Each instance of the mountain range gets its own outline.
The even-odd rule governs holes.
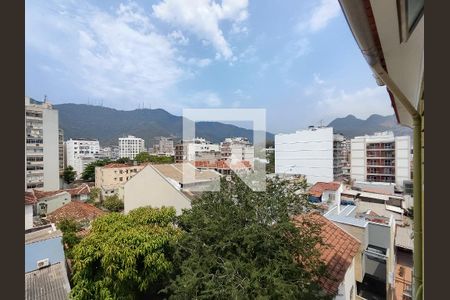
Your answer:
[[[112,146],[118,144],[118,138],[130,134],[144,139],[147,147],[152,146],[158,136],[170,136],[177,140],[182,138],[182,117],[171,114],[162,109],[138,109],[130,111],[123,111],[101,106],[81,104],[60,104],[52,106],[59,111],[59,125],[64,131],[65,139],[74,138],[87,138],[98,139],[102,146]],[[384,116],[373,114],[366,120],[359,119],[352,115],[333,120],[328,126],[334,128],[334,132],[341,133],[350,139],[355,136],[390,130],[396,135],[412,135],[412,129],[398,125],[394,115]],[[248,138],[252,143],[254,131],[233,125],[216,122],[196,122],[196,136],[202,137],[214,143],[222,141],[227,137],[239,136]],[[274,135],[267,131],[266,138],[269,143],[274,140]]]
[[[399,125],[397,123],[395,115],[386,116],[382,116],[377,114],[373,114],[365,120],[359,119],[352,115],[349,115],[343,118],[337,118],[327,125],[329,127],[333,127],[335,133],[342,133],[345,137],[350,138],[367,134],[372,134],[376,132],[388,131],[392,131],[396,136],[407,135],[412,136],[412,130],[411,128]]]
[[[182,136],[182,125],[183,121],[182,117],[173,115],[162,109],[138,109],[130,111],[123,111],[101,106],[88,105],[84,104],[61,104],[52,106],[59,111],[59,125],[64,131],[64,136],[66,140],[70,138],[86,138],[99,139],[101,146],[112,146],[118,144],[118,138],[128,135],[132,135],[143,138],[147,147],[152,146],[158,136],[172,137],[176,140],[180,140]],[[243,137],[248,138],[251,143],[253,140],[253,131],[233,125],[216,122],[196,122],[196,136],[202,137],[214,143],[222,141],[227,137]],[[272,133],[266,132],[266,141],[274,141],[274,136]]]

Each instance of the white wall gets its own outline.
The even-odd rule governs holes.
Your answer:
[[[411,142],[409,136],[399,136],[401,137],[396,137],[395,142],[395,168],[396,184],[403,187],[403,180],[411,180],[411,163],[410,165],[411,159]]]
[[[33,227],[33,205],[25,205],[25,229],[28,229]]]
[[[351,179],[358,181],[366,181],[366,156],[365,141],[362,137],[357,137],[351,140]]]
[[[357,292],[356,290],[355,271],[355,259],[353,258],[352,262],[349,268],[348,268],[343,281],[339,286],[338,293],[335,297],[334,299],[337,300],[354,300]],[[352,292],[352,297],[351,295]]]
[[[292,134],[279,134],[275,136],[275,173],[282,174],[297,174],[305,175],[308,183],[313,184],[319,181],[328,182],[333,181],[334,177],[333,172],[333,128],[315,128],[315,130],[309,130],[298,131]]]
[[[43,109],[43,140],[44,162],[44,185],[43,190],[48,191],[58,190],[60,188],[59,179],[59,128],[58,111],[51,109]]]
[[[161,175],[153,166],[148,165],[122,186],[119,190],[119,196],[124,200],[124,212],[127,213],[131,210],[136,208],[148,206],[154,207],[171,206],[175,207],[177,215],[181,215],[182,209],[191,207],[190,200]]]
[[[46,203],[47,205],[47,209],[46,213],[48,214],[63,206],[71,201],[71,195],[67,192],[62,192],[62,193],[52,196],[48,196],[50,197],[40,199],[36,205],[37,207],[37,214],[40,215],[41,213],[40,204],[42,203]]]

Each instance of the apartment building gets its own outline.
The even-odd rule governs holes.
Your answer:
[[[112,163],[102,167],[95,167],[95,187],[100,188],[102,197],[109,196],[113,195],[118,193],[120,187],[142,169],[145,165],[132,165]]]
[[[153,145],[153,153],[157,155],[172,156],[175,154],[174,147],[173,138],[164,137],[160,137],[159,139],[158,137],[157,143]]]
[[[181,163],[187,161],[196,161],[196,154],[203,152],[203,153],[208,152],[220,152],[219,148],[219,144],[214,144],[210,142],[203,138],[194,138],[196,139],[182,141],[175,146],[175,163]]]
[[[79,138],[75,139],[72,138],[65,142],[66,166],[72,166],[77,174],[77,178],[80,178],[86,166],[90,163],[98,159],[99,155],[100,149],[99,141],[94,139]]]
[[[333,134],[333,128],[329,127],[317,127],[311,126],[307,129],[290,134],[279,134],[275,135],[275,173],[280,174],[301,175],[305,176],[309,184],[314,184],[317,182],[328,182],[339,179],[342,175],[343,160],[344,156],[342,152],[344,148],[342,144],[344,140],[343,136],[338,134]]]
[[[403,187],[403,182],[411,180],[411,168],[410,164],[411,158],[411,152],[410,150],[411,144],[409,136],[394,136],[393,132],[382,132],[369,136],[370,135],[356,137],[351,140],[351,176],[352,180],[359,181],[393,183],[400,187]]]
[[[59,156],[59,169],[61,175],[64,171],[65,165],[65,158],[64,139],[64,133],[63,129],[59,128],[59,134],[58,138],[59,144],[58,142]]]
[[[52,105],[48,101],[40,102],[29,97],[25,97],[25,189],[35,188],[47,191],[59,189],[60,185],[59,178],[60,162],[58,118],[58,111],[52,108]]]
[[[237,161],[249,161],[253,166],[254,158],[254,147],[250,143],[247,138],[239,137],[233,138],[227,138],[220,144],[221,160],[230,160],[234,162]]]
[[[119,138],[119,157],[122,158],[128,158],[132,160],[134,159],[136,155],[140,153],[145,151],[145,143],[143,139],[130,135],[126,137]]]

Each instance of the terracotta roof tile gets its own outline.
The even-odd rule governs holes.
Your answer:
[[[33,190],[34,194],[39,201],[40,199],[56,195],[64,192],[63,190],[47,191],[40,191],[35,189]]]
[[[338,190],[341,184],[340,182],[331,182],[325,183],[327,182],[318,182],[312,186],[309,191],[309,194],[316,197],[321,197],[323,192],[326,190],[329,190],[334,191]]]
[[[37,198],[34,193],[34,191],[30,191],[30,192],[25,191],[25,205],[32,205],[36,203],[37,203]]]
[[[47,219],[52,222],[56,223],[64,219],[73,219],[77,221],[88,221],[92,220],[101,215],[105,213],[98,208],[90,204],[79,201],[72,201],[70,202],[47,215]]]
[[[321,258],[326,265],[328,276],[319,279],[319,281],[323,289],[330,295],[334,295],[338,292],[339,284],[343,281],[348,268],[351,264],[354,257],[358,251],[361,243],[351,235],[336,225],[331,221],[319,214],[309,214],[308,217],[320,224],[322,227],[321,235],[325,246],[320,246]],[[294,218],[294,222],[296,223],[306,216],[298,216]]]
[[[90,186],[85,183],[84,183],[79,186],[74,188],[69,189],[65,189],[65,191],[69,193],[71,196],[82,195],[88,195],[90,192]]]

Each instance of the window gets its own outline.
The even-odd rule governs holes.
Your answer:
[[[123,177],[120,177],[119,180],[122,181],[123,181]]]
[[[424,0],[397,0],[398,12],[399,17],[400,33],[401,42],[406,42],[423,15],[424,9]]]

